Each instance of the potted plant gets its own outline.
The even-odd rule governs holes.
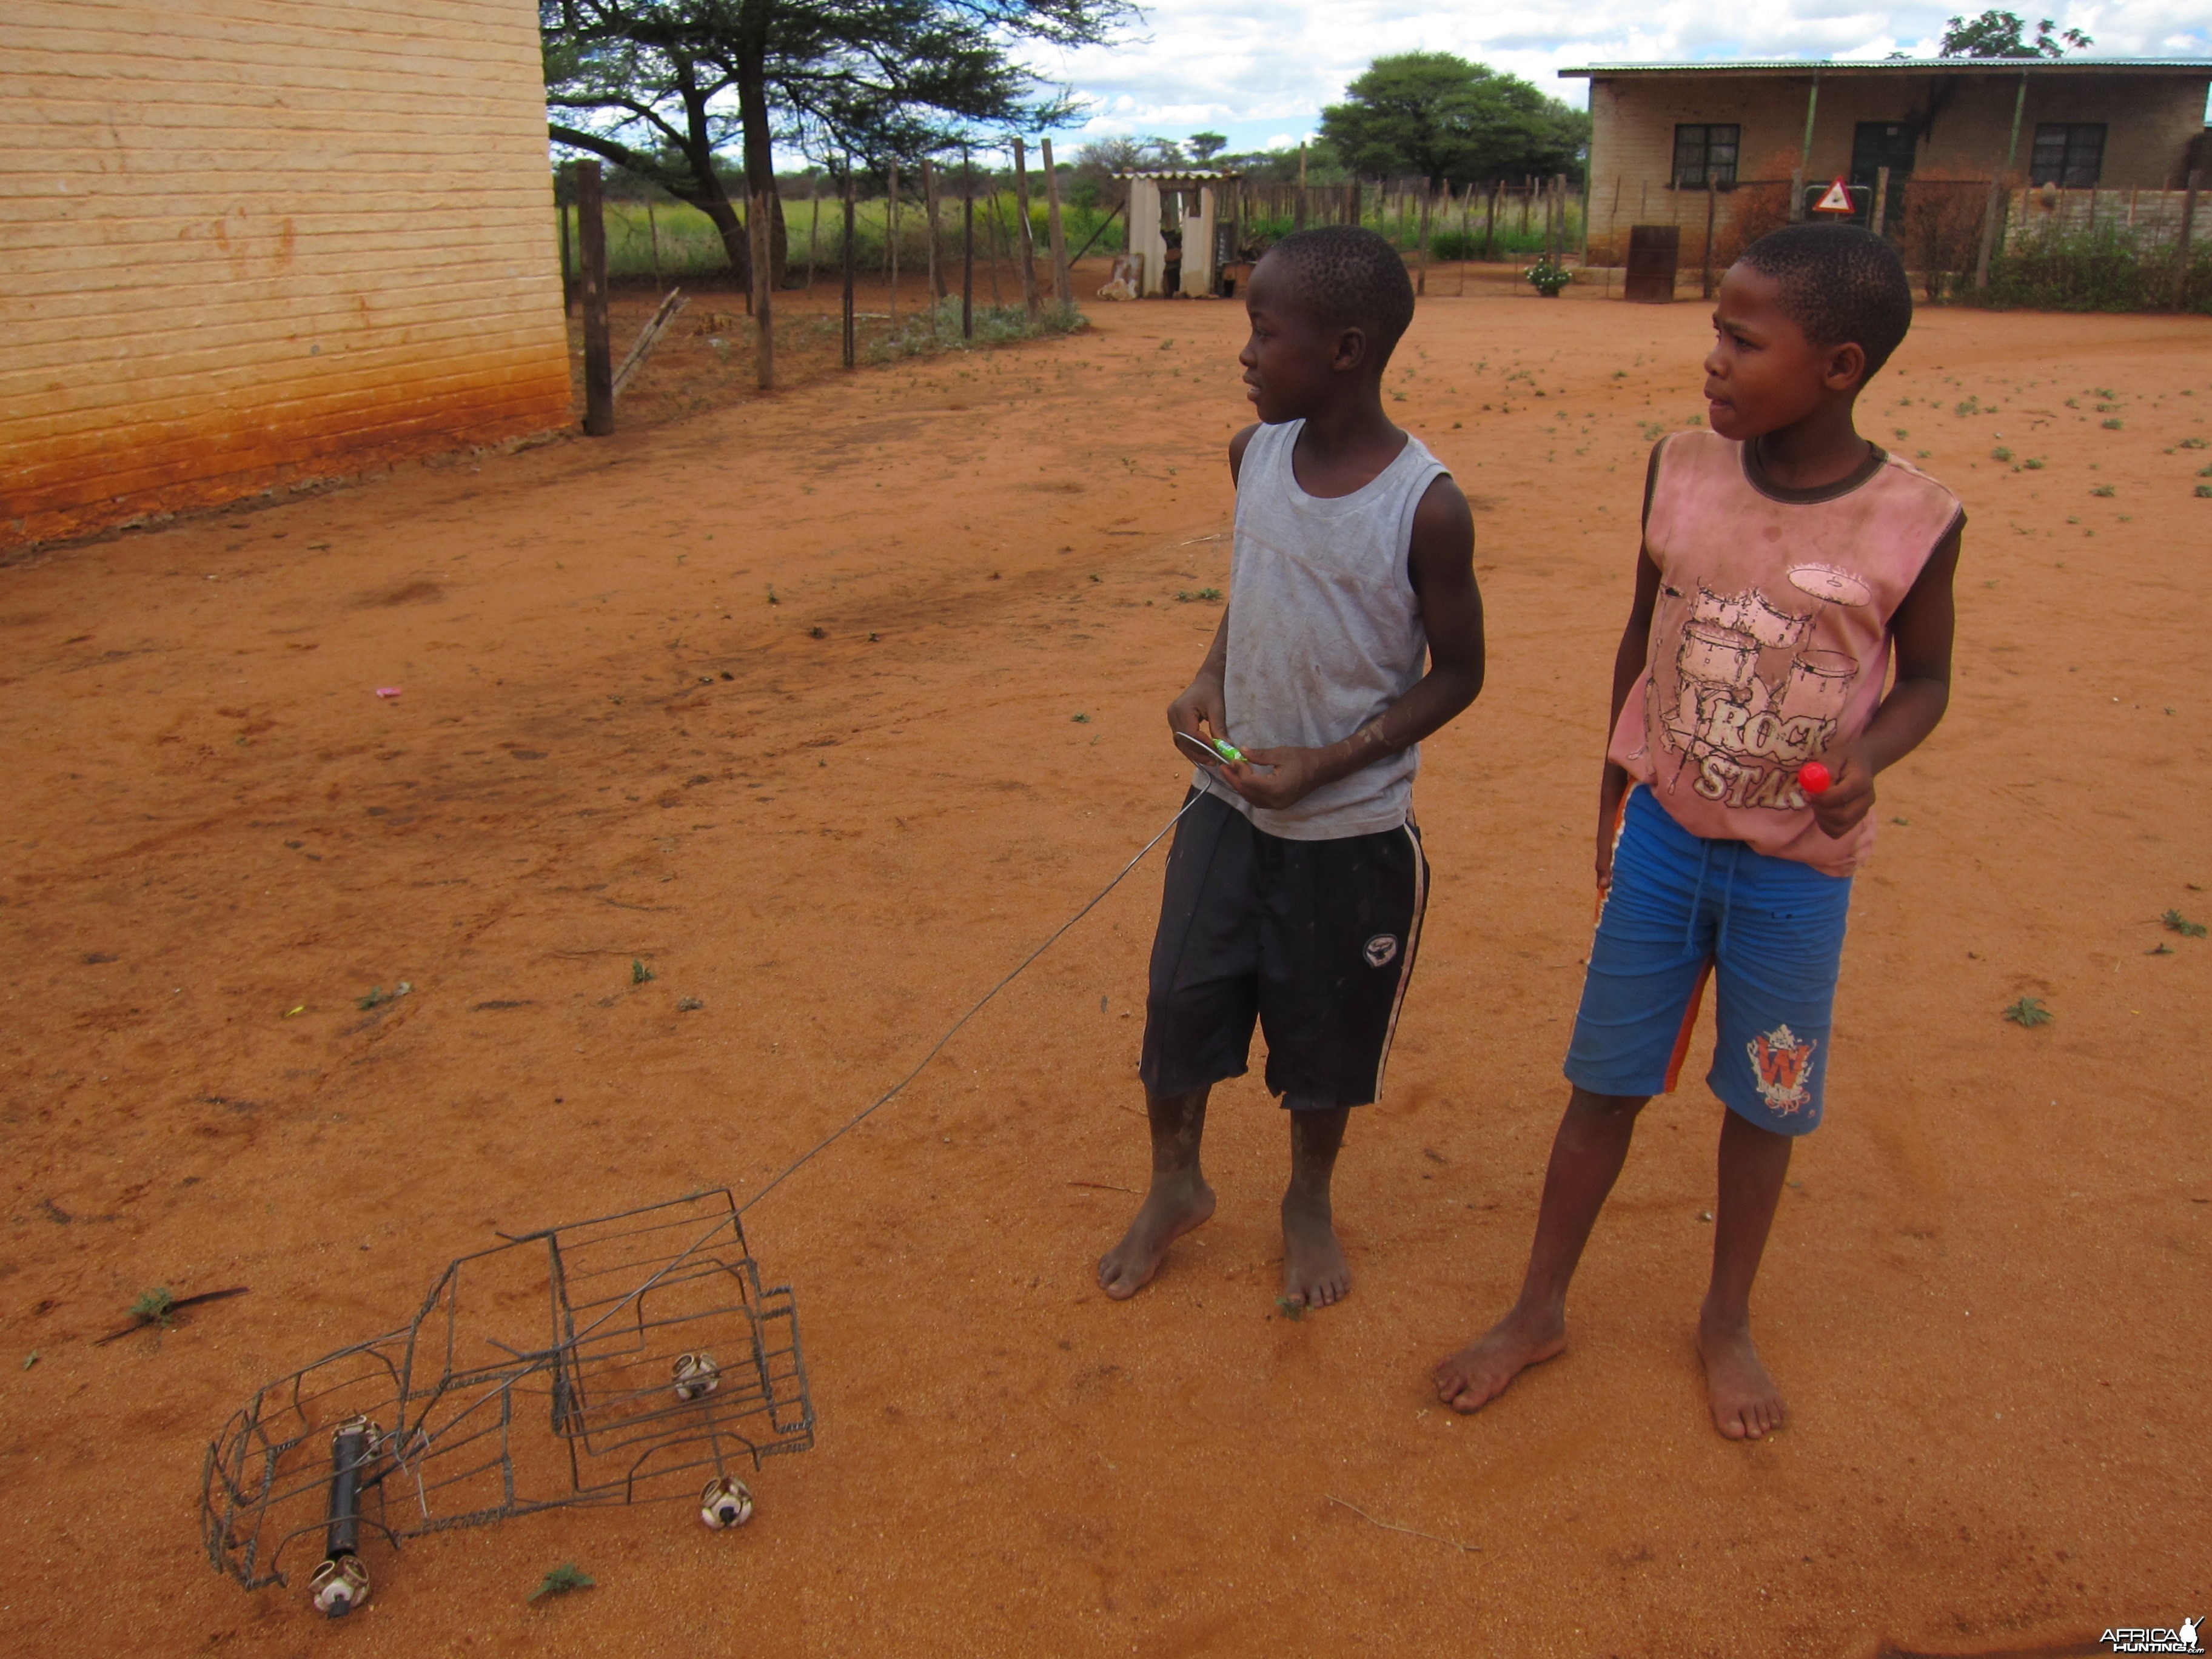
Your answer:
[[[1569,269],[1553,263],[1547,255],[1525,271],[1525,276],[1544,298],[1557,297],[1561,290],[1572,281],[1572,273]]]

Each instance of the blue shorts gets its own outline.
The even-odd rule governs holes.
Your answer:
[[[1718,969],[1717,1044],[1707,1084],[1730,1110],[1776,1133],[1800,1135],[1819,1126],[1830,1048],[1832,1004],[1845,928],[1851,879],[1828,875],[1799,862],[1759,854],[1741,842],[1698,838],[1677,824],[1644,787],[1635,787],[1627,799],[1565,1073],[1571,1084],[1598,1095],[1642,1097],[1672,1091],[1683,1061],[1705,981]]]

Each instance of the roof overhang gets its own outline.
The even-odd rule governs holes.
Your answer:
[[[2024,73],[2038,76],[2154,76],[2196,75],[2212,79],[2212,58],[2160,59],[2133,58],[1924,58],[1863,60],[1735,60],[1694,63],[1600,64],[1565,68],[1555,72],[1562,78],[1691,77],[1751,78],[1779,76],[1799,77],[1818,73],[1822,78],[1937,75],[2007,78]]]
[[[1244,176],[1239,172],[1227,171],[1162,170],[1139,169],[1110,175],[1121,179],[1148,179],[1157,183],[1172,185],[1203,185],[1234,181]]]

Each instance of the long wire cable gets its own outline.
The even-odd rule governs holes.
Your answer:
[[[1198,789],[1184,805],[1103,887],[968,1009],[906,1074],[856,1115],[811,1148],[738,1207],[740,1215],[760,1201],[805,1164],[899,1095],[970,1020],[1113,891],[1207,793]]]

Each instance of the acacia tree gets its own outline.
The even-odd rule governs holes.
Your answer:
[[[1344,101],[1323,109],[1321,135],[1355,173],[1378,175],[1417,173],[1434,188],[1521,174],[1578,171],[1589,139],[1588,114],[1548,96],[1523,79],[1446,53],[1418,52],[1379,58],[1346,88]]]
[[[1990,9],[1971,20],[1955,15],[1950,18],[1940,45],[1939,56],[1948,58],[2059,58],[2066,48],[2084,49],[2094,44],[2093,39],[2075,27],[2056,32],[2055,19],[2041,19],[2034,40],[2026,39],[2026,20],[2008,11]]]
[[[820,158],[860,156],[867,165],[914,159],[984,131],[1036,130],[1064,121],[1073,107],[1070,94],[1045,93],[1011,53],[1025,41],[1066,46],[1103,42],[1133,12],[1127,0],[539,0],[551,137],[620,165],[708,214],[735,270],[750,278],[747,240],[717,165],[733,143],[740,149],[747,195],[770,204],[773,264],[782,264],[783,228],[774,200],[774,150],[780,143]]]

